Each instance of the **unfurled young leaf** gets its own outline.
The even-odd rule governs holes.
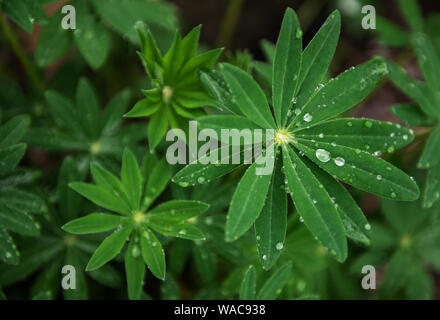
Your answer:
[[[125,242],[130,238],[130,243],[125,254],[125,261],[129,299],[136,299],[140,298],[146,264],[153,274],[164,281],[166,272],[165,265],[165,254],[161,243],[153,231],[164,235],[193,240],[205,240],[204,234],[193,223],[193,219],[206,211],[209,206],[199,201],[170,201],[161,204],[152,209],[148,209],[164,189],[170,177],[169,169],[164,161],[159,162],[152,172],[144,171],[147,167],[155,162],[152,156],[146,156],[141,170],[135,156],[130,150],[126,149],[123,156],[120,180],[110,172],[98,165],[93,164],[91,169],[96,185],[77,182],[69,184],[73,189],[96,204],[121,215],[98,213],[93,213],[69,222],[62,227],[65,231],[75,234],[81,234],[96,233],[115,230],[111,235],[106,238],[96,250],[87,265],[87,271],[98,270],[118,255],[125,246]],[[151,175],[144,177],[143,173]]]
[[[136,117],[151,116],[148,131],[148,135],[150,151],[154,150],[165,135],[166,131],[169,127],[187,130],[187,128],[178,124],[185,118],[190,118],[205,113],[199,109],[205,106],[212,105],[213,101],[206,92],[201,83],[197,73],[201,70],[212,68],[221,54],[221,49],[210,51],[203,54],[197,55],[197,49],[200,32],[200,26],[193,29],[186,37],[182,38],[179,33],[175,34],[174,41],[166,54],[162,55],[150,31],[141,24],[136,26],[141,42],[141,51],[139,55],[147,73],[153,84],[153,88],[144,92],[146,97],[137,103],[125,117]]]
[[[275,133],[274,141],[266,142],[267,154],[274,147],[273,159],[282,159],[283,166],[275,166],[270,174],[256,175],[257,160],[248,168],[237,187],[229,209],[225,232],[227,241],[234,241],[246,233],[254,223],[260,259],[264,268],[269,269],[275,262],[284,246],[284,235],[287,207],[279,190],[283,189],[291,196],[299,214],[315,237],[341,262],[347,258],[347,237],[366,246],[369,242],[368,224],[356,203],[338,180],[365,191],[396,200],[412,201],[419,197],[419,189],[415,182],[402,171],[378,157],[384,152],[390,153],[409,144],[414,138],[413,132],[396,124],[364,119],[333,119],[360,102],[373,91],[388,71],[387,65],[383,59],[374,59],[352,68],[327,82],[323,80],[336,47],[340,26],[340,19],[337,11],[330,16],[306,49],[302,50],[302,33],[293,10],[287,9],[274,55],[272,88],[274,116],[271,116],[270,102],[251,76],[242,70],[227,64],[221,68],[221,74],[214,72],[202,74],[202,79],[220,108],[229,110],[233,115],[210,115],[201,118],[201,128],[211,127],[218,132],[223,128],[237,127],[246,128],[250,122],[261,129],[273,129]],[[243,164],[204,164],[200,159],[178,172],[172,180],[182,187],[199,184],[226,174]],[[231,147],[227,144],[218,150],[220,154]]]

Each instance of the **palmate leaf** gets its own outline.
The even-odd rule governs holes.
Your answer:
[[[343,224],[335,205],[329,195],[320,182],[311,171],[304,163],[296,152],[290,148],[286,147],[283,150],[283,159],[285,171],[289,189],[296,208],[301,215],[306,225],[322,244],[328,247],[335,256],[338,261],[344,261],[347,256],[347,244]]]
[[[67,232],[74,234],[83,234],[96,233],[108,231],[116,228],[121,225],[122,220],[120,216],[110,214],[100,213],[93,213],[84,217],[73,220],[63,226],[62,229]]]
[[[299,80],[299,75],[301,66],[302,52],[302,33],[296,13],[292,9],[288,8],[285,13],[275,51],[273,63],[272,81],[273,103],[275,116],[278,126],[283,127],[286,120],[288,111],[291,105]]]
[[[257,300],[275,300],[279,295],[286,284],[290,276],[292,267],[292,263],[288,262],[282,266],[272,274],[270,278],[266,281],[260,291],[256,297]]]
[[[225,230],[225,238],[227,242],[235,241],[249,229],[259,215],[264,205],[266,196],[269,190],[272,174],[258,175],[257,170],[260,165],[255,161],[246,171],[239,183],[234,194],[229,208]]]
[[[293,121],[289,124],[289,128],[310,126],[319,122],[330,118],[336,116],[349,109],[362,100],[375,88],[382,78],[387,72],[386,64],[380,59],[374,59],[344,72],[334,79],[330,81],[311,98],[303,108],[294,111],[296,116]]]
[[[205,203],[197,201],[183,200],[172,200],[159,205],[150,211],[149,212],[148,218],[154,220],[158,222],[163,221],[178,221],[187,220],[197,216],[205,212],[209,207],[209,205]]]
[[[312,95],[322,80],[329,66],[335,51],[339,37],[341,25],[341,19],[339,11],[335,11],[328,17],[326,21],[311,41],[302,54],[302,62],[300,71],[298,88],[300,88],[295,103],[296,106],[303,106]]]
[[[124,226],[121,230],[116,231],[105,239],[96,250],[86,267],[86,271],[91,271],[95,270],[99,268],[115,257],[121,250],[133,229],[133,226]]]
[[[256,274],[255,267],[251,265],[246,272],[240,287],[240,300],[251,300],[255,299],[256,289]]]
[[[259,216],[255,222],[255,232],[257,241],[257,245],[260,261],[264,269],[267,270],[271,268],[279,257],[284,246],[287,226],[287,196],[284,188],[284,175],[281,170],[282,165],[282,161],[281,157],[277,157],[276,164],[271,180],[267,197],[263,208]]]
[[[298,149],[305,153],[307,157],[330,174],[335,176],[342,181],[367,192],[379,195],[386,198],[404,201],[412,201],[417,199],[419,195],[419,189],[416,183],[408,176],[404,172],[385,161],[370,154],[358,148],[354,148],[322,142],[313,142],[310,140],[298,139],[295,145]]]

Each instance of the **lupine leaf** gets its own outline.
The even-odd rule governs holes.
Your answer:
[[[90,260],[86,267],[86,271],[92,271],[99,268],[111,260],[120,252],[133,229],[133,226],[125,226],[104,239],[104,240],[96,250]]]
[[[286,284],[290,276],[292,267],[292,263],[288,262],[287,264],[283,265],[274,273],[271,276],[265,283],[258,294],[256,298],[258,300],[272,300],[276,299],[279,294]]]
[[[130,300],[136,300],[140,298],[141,293],[145,275],[145,265],[141,253],[141,249],[137,243],[133,240],[131,240],[125,255],[125,266],[127,282],[128,295]]]
[[[272,87],[274,111],[278,126],[283,127],[286,121],[288,111],[291,107],[293,98],[298,84],[301,65],[302,51],[302,33],[296,13],[292,9],[288,8],[285,13],[276,46],[273,63],[272,82]]]
[[[168,127],[168,122],[163,119],[167,119],[167,113],[166,108],[162,107],[155,113],[154,113],[149,122],[148,129],[148,138],[150,149],[152,152],[160,142],[165,135]]]
[[[82,124],[86,132],[88,132],[88,135],[92,137],[98,137],[99,129],[99,108],[97,98],[92,87],[90,83],[86,78],[82,78],[78,84],[76,95],[76,101],[77,109],[79,113]]]
[[[19,254],[12,239],[8,233],[4,228],[0,227],[0,261],[2,261],[8,264],[10,264],[17,265],[19,261]]]
[[[430,135],[428,139],[425,147],[420,159],[418,163],[418,168],[429,168],[437,165],[440,161],[440,127],[436,127]]]
[[[296,208],[303,219],[305,224],[324,246],[328,247],[335,256],[338,261],[344,261],[347,256],[347,244],[343,224],[335,205],[326,190],[322,187],[320,182],[295,152],[291,148],[285,147],[283,150],[283,161],[289,189]]]
[[[343,119],[337,119],[325,122],[312,127],[295,132],[295,137],[344,146],[355,148],[371,152],[382,151],[386,151],[391,147],[398,149],[407,145],[413,141],[414,135],[411,130],[394,123],[377,121],[368,119],[355,119],[345,118]]]
[[[428,126],[432,126],[434,123],[433,119],[431,119],[424,113],[420,109],[417,105],[411,104],[397,104],[390,108],[391,112],[399,119],[409,126],[422,127]]]
[[[406,72],[403,68],[391,61],[387,61],[388,68],[389,72],[389,76],[394,84],[406,95],[418,103],[422,109],[426,114],[431,116],[435,118],[439,118],[439,110],[438,106],[434,105],[421,89],[416,84]]]
[[[341,25],[341,18],[339,12],[335,10],[328,18],[306,48],[302,56],[301,72],[299,78],[299,92],[295,102],[295,106],[303,106],[312,95],[322,80],[329,66],[334,54],[338,42]]]
[[[269,270],[274,264],[278,258],[284,246],[287,224],[287,196],[284,187],[284,175],[281,171],[282,163],[282,158],[276,160],[276,165],[272,176],[266,201],[262,210],[255,222],[255,233],[257,240],[257,245],[259,257],[262,265],[265,270]]]
[[[121,225],[122,221],[121,217],[116,215],[101,213],[93,213],[83,217],[70,221],[62,227],[64,231],[75,234],[83,234],[96,233],[108,231],[113,229]]]
[[[24,155],[26,150],[26,145],[23,143],[19,143],[21,144],[17,144],[4,148],[0,149],[0,176],[1,176],[14,169],[18,164]]]
[[[419,196],[419,190],[417,184],[407,175],[399,169],[391,165],[385,161],[359,149],[342,146],[335,146],[329,143],[318,142],[314,143],[308,140],[298,139],[297,147],[308,156],[307,157],[330,174],[335,176],[342,181],[362,190],[388,198],[396,200],[407,201],[416,200]],[[324,155],[320,161],[317,157],[322,155]]]
[[[170,222],[175,221],[180,221],[187,220],[194,217],[198,216],[206,211],[209,207],[209,205],[205,203],[197,201],[185,200],[171,200],[159,205],[150,211],[148,213],[148,218],[160,222],[161,220]]]
[[[149,230],[146,228],[142,231],[141,238],[141,245],[142,255],[145,262],[152,273],[159,279],[164,280],[166,272],[165,260],[165,256],[164,251],[161,244],[155,235]]]
[[[254,266],[251,265],[246,272],[241,285],[240,290],[240,300],[251,300],[255,299],[256,289],[256,272]]]
[[[229,64],[222,64],[222,72],[231,91],[237,102],[237,104],[243,114],[245,114],[249,119],[263,128],[274,128],[275,124],[269,108],[268,107],[268,103],[264,93],[252,77],[244,71],[236,67]]]
[[[421,32],[423,29],[424,24],[423,19],[421,12],[421,10],[416,0],[398,0],[399,4],[399,7],[404,16],[406,21],[413,31],[416,31]]]
[[[376,16],[376,29],[374,30],[378,35],[381,42],[389,46],[396,47],[403,47],[409,45],[409,40],[408,33],[400,28],[400,27],[381,16]]]
[[[432,207],[435,202],[440,199],[440,179],[439,181],[440,173],[440,165],[438,165],[431,167],[428,171],[428,173],[424,192],[423,197],[423,207],[428,208]]]
[[[19,142],[23,138],[29,127],[30,123],[30,118],[27,116],[18,116],[13,118],[4,124],[0,128],[0,149],[10,146]]]
[[[438,70],[440,67],[440,59],[436,50],[433,45],[427,37],[422,34],[417,34],[412,38],[414,50],[417,56],[419,65],[422,70],[427,83],[433,92],[436,92],[436,102],[439,102],[438,92],[440,91],[440,75],[434,70]]]
[[[297,125],[300,127],[305,127],[336,116],[352,107],[361,101],[375,88],[382,78],[387,72],[386,64],[380,59],[374,59],[344,72],[334,79],[326,83],[324,87],[319,90],[300,111],[295,111],[296,116],[289,126],[290,127]]]
[[[153,101],[148,99],[148,97],[137,102],[133,108],[126,114],[125,113],[124,117],[146,117],[151,115],[158,111],[160,107],[160,102]]]
[[[130,150],[126,148],[123,155],[121,174],[121,180],[124,187],[128,194],[130,199],[130,203],[133,209],[139,208],[142,189],[142,178],[140,170],[136,159],[134,155]]]
[[[246,232],[253,224],[260,214],[265,202],[271,180],[271,175],[257,175],[257,170],[260,165],[255,161],[246,171],[237,186],[230,204],[225,230],[225,238],[227,242],[230,242],[236,240]]]
[[[121,91],[117,94],[109,101],[104,110],[101,120],[102,134],[104,135],[113,133],[118,126],[121,122],[122,117],[128,106],[131,95],[130,90],[126,89]]]
[[[166,221],[162,220],[158,221],[148,220],[147,225],[152,229],[157,232],[164,235],[169,236],[185,239],[194,240],[205,240],[205,236],[197,227],[192,224],[188,223],[179,223]]]
[[[165,159],[157,164],[149,174],[149,178],[147,183],[144,187],[145,190],[142,205],[143,210],[146,210],[163,191],[168,184],[172,174],[171,168],[168,164]]]
[[[0,226],[8,230],[13,231],[19,233],[23,235],[32,236],[38,236],[40,233],[40,228],[30,215],[26,212],[20,211],[6,203],[0,201]]]
[[[83,196],[93,202],[100,206],[109,210],[117,212],[124,215],[128,215],[131,211],[128,205],[124,201],[113,194],[109,189],[105,188],[95,185],[84,183],[79,182],[69,183],[70,187]]]
[[[236,129],[240,131],[245,129],[252,130],[256,129],[260,129],[260,127],[251,121],[244,117],[235,115],[210,115],[206,116],[198,117],[197,120],[200,130],[205,129],[212,129],[216,131],[219,139],[221,138],[221,133],[222,129],[227,130],[227,129],[231,130]],[[233,140],[228,142],[233,145],[235,144]],[[226,142],[222,140],[223,144]]]
[[[2,9],[12,20],[29,33],[32,33],[33,30],[32,17],[28,10],[28,9],[24,0],[5,0]]]
[[[110,172],[104,168],[97,164],[91,164],[91,173],[94,180],[97,185],[109,190],[110,190],[120,198],[124,200],[129,207],[129,200],[126,189],[120,180],[114,175]]]

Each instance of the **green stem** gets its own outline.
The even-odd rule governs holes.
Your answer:
[[[244,0],[230,0],[226,13],[222,22],[219,34],[217,41],[217,47],[224,47],[228,46],[235,31],[238,19],[240,15],[244,2]]]
[[[16,55],[20,61],[29,79],[33,86],[36,90],[41,96],[44,94],[44,85],[38,74],[27,56],[17,37],[9,26],[7,22],[2,14],[0,14],[0,25],[3,30],[6,37],[10,43]]]

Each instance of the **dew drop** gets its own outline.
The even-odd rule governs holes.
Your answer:
[[[299,39],[302,37],[303,33],[301,29],[299,28],[297,28],[296,33],[296,38]]]
[[[380,180],[378,181],[382,180],[382,176],[381,175],[378,175],[376,176],[377,180]]]
[[[402,137],[404,140],[408,140],[408,135],[404,134],[406,135],[402,135],[404,136]]]
[[[313,116],[311,114],[307,113],[306,113],[303,118],[305,122],[311,122],[313,118]]]
[[[320,137],[321,139],[324,138],[324,134],[322,133],[320,133],[319,135],[319,139]]]
[[[281,242],[278,242],[276,245],[276,249],[278,250],[282,250],[284,246],[285,245]]]
[[[366,225],[365,223],[364,229],[367,230],[371,230],[371,225],[367,223]]]
[[[367,120],[367,121],[364,122],[364,126],[367,128],[371,128],[372,126],[372,122]]]
[[[189,183],[185,182],[181,182],[178,184],[182,187],[186,187],[189,186]]]
[[[393,198],[393,199],[397,197],[396,193],[392,192],[391,194],[391,198]]]
[[[345,159],[341,157],[338,157],[334,159],[334,163],[338,166],[340,167],[344,166],[345,162]]]
[[[295,115],[299,116],[297,115],[301,114],[301,109],[297,108],[294,110]]]
[[[347,126],[352,127],[353,123],[352,125],[352,122],[347,122]]]
[[[321,149],[317,149],[315,154],[317,159],[320,161],[325,163],[329,161],[330,159],[330,154],[327,150]]]
[[[203,177],[198,177],[197,181],[199,182],[197,183],[201,183],[200,184],[204,182],[205,180],[205,178]]]
[[[304,221],[304,220],[302,216],[300,216],[299,220],[302,224]]]
[[[267,255],[263,255],[262,258],[263,260],[267,260]]]

